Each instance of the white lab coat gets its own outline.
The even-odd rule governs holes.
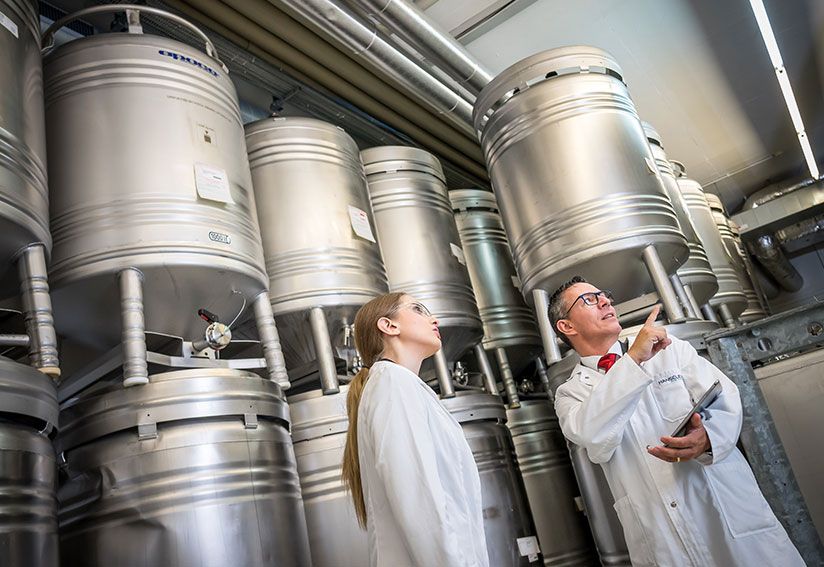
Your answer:
[[[459,424],[440,402],[436,394],[413,372],[392,362],[380,361],[373,365],[359,406],[358,425],[359,460],[366,507],[371,567],[488,567],[488,559],[483,523],[480,478],[473,456]]]
[[[802,559],[765,500],[744,457],[735,446],[742,424],[742,406],[736,385],[685,342],[671,336],[672,344],[639,367],[629,356],[623,356],[606,375],[596,369],[599,356],[583,357],[567,381],[556,390],[555,408],[564,434],[570,441],[586,448],[590,459],[602,466],[615,500],[615,509],[622,523],[633,565],[688,566],[804,566]],[[660,437],[670,435],[690,410],[693,402],[718,378],[724,390],[709,409],[704,423],[713,451],[688,462],[668,463],[649,454],[645,447],[660,445]],[[618,342],[609,351],[621,354]]]

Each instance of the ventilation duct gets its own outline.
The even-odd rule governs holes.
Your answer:
[[[749,244],[750,250],[760,263],[782,288],[789,292],[799,291],[803,285],[803,278],[789,261],[778,243],[771,235],[764,235]]]

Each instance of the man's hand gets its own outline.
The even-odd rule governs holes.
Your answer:
[[[627,354],[639,365],[655,356],[658,352],[666,348],[671,344],[671,339],[668,338],[666,330],[662,327],[653,326],[660,311],[660,305],[656,305],[645,322],[635,339],[633,343],[629,348]]]
[[[684,462],[695,458],[711,450],[712,446],[699,414],[693,414],[687,427],[687,434],[682,437],[662,437],[661,442],[665,445],[654,447],[646,448],[650,454],[662,460],[669,462]]]

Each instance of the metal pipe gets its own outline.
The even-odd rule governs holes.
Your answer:
[[[348,0],[348,4],[360,7],[370,16],[384,24],[420,53],[438,65],[440,69],[476,96],[495,76],[485,68],[456,40],[442,29],[410,1],[396,0]]]
[[[670,282],[682,307],[685,314],[688,318],[697,319],[701,318],[700,315],[700,310],[696,311],[690,301],[685,289],[685,287],[677,273],[670,275]]]
[[[412,61],[387,42],[350,12],[331,0],[275,0],[282,6],[296,15],[322,36],[330,37],[368,65],[375,68],[453,124],[460,130],[474,137],[472,114],[473,106],[458,94]]]
[[[551,403],[554,403],[554,394],[552,390],[547,371],[546,367],[543,361],[540,357],[535,358],[536,370],[541,384],[542,384],[549,399]]]
[[[722,326],[722,323],[714,309],[710,304],[705,304],[700,308],[706,320],[714,322]]]
[[[687,285],[683,285],[684,291],[690,306],[695,314],[696,318],[700,319],[703,318],[702,310],[694,295],[690,285],[686,284]]]
[[[265,2],[238,2],[237,11],[225,4],[203,0],[166,0],[166,4],[200,22],[255,56],[279,68],[285,68],[287,72],[314,87],[332,92],[395,129],[401,131],[432,151],[481,180],[485,180],[487,175],[480,146],[417,104],[352,61],[277,8]]]
[[[736,319],[732,314],[727,304],[719,304],[718,309],[719,313],[724,326],[731,328],[736,327],[738,323]]]
[[[19,347],[29,347],[31,340],[28,334],[0,334],[0,346]]]
[[[486,353],[481,343],[477,343],[474,348],[474,352],[483,377],[484,387],[488,394],[499,395],[496,378],[493,370]]]
[[[532,291],[534,307],[546,359],[550,365],[561,360],[562,358],[559,347],[557,343],[557,336],[551,324],[548,313],[549,305],[549,294],[544,290],[540,289],[536,289]]]
[[[253,306],[256,325],[265,360],[269,379],[277,384],[284,390],[288,390],[291,386],[288,376],[270,300],[268,291],[264,291],[255,298]]]
[[[39,243],[28,246],[18,258],[18,269],[26,330],[30,339],[29,348],[29,357],[32,365],[55,381],[60,377],[59,358],[47,274],[45,247]]]
[[[148,380],[147,349],[145,335],[145,325],[143,305],[142,272],[135,268],[126,268],[118,273],[121,301],[122,335],[123,367],[123,386],[128,387],[147,384]]]
[[[322,307],[315,307],[310,310],[309,318],[315,350],[318,361],[320,375],[323,393],[325,395],[334,394],[339,392],[339,385],[333,351],[325,313]]]
[[[666,313],[669,323],[678,323],[683,322],[686,318],[658,254],[654,246],[650,245],[643,250],[643,259]]]
[[[514,377],[508,359],[505,349],[502,346],[494,350],[501,374],[508,402],[509,409],[516,409],[521,406]]]
[[[771,235],[763,235],[753,242],[748,243],[750,250],[760,263],[782,288],[789,292],[797,292],[804,286],[804,280],[800,274],[785,255],[780,246]]]
[[[455,397],[455,391],[450,371],[444,354],[442,350],[438,350],[433,357],[438,382],[441,394],[441,398],[451,398]]]

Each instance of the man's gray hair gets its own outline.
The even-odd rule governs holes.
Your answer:
[[[558,335],[568,346],[572,346],[567,337],[557,327],[558,321],[564,318],[569,307],[565,305],[562,299],[563,293],[572,286],[579,283],[589,283],[582,277],[576,275],[559,287],[550,297],[549,302],[548,314],[552,328]]]

